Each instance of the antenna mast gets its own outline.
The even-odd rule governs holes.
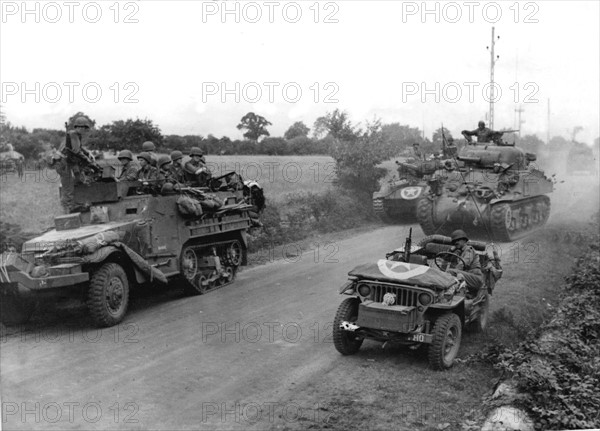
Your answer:
[[[489,116],[489,128],[493,130],[494,122],[494,101],[495,97],[494,88],[494,72],[495,64],[499,57],[495,55],[495,27],[492,27],[491,50],[489,46],[488,48],[491,54],[490,81],[490,93]]]

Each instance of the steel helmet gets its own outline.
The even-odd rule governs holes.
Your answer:
[[[90,128],[91,126],[89,119],[83,116],[78,116],[73,122],[73,126],[76,127],[85,127]]]
[[[454,243],[459,240],[462,239],[466,239],[464,240],[468,241],[468,238],[466,234],[463,230],[458,229],[458,230],[453,231],[451,234],[451,239],[452,243]]]
[[[155,151],[155,146],[153,142],[151,141],[147,141],[142,144],[142,150],[146,152],[149,151]]]
[[[485,122],[483,121],[479,121],[478,126],[485,127]]]
[[[183,155],[181,151],[175,150],[176,151],[172,151],[170,155],[171,161],[175,161],[183,158]]]
[[[143,159],[150,164],[152,163],[152,159],[150,154],[146,152],[142,152],[136,157],[139,159]]]
[[[169,156],[165,155],[161,155],[158,157],[157,164],[157,165],[159,168],[166,164],[171,163],[171,160]]]
[[[124,158],[126,159],[133,160],[133,155],[131,151],[127,150],[123,150],[118,154],[117,158],[120,159]]]
[[[203,153],[201,149],[197,147],[192,147],[190,151],[190,156],[203,156]]]

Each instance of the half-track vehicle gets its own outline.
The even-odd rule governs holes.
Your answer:
[[[350,355],[358,352],[365,339],[383,342],[393,342],[413,348],[424,347],[430,364],[433,369],[446,369],[451,367],[459,351],[463,328],[470,326],[476,331],[484,331],[488,323],[489,303],[496,282],[502,275],[500,260],[494,250],[489,257],[490,247],[486,243],[471,241],[467,243],[477,251],[484,276],[484,285],[477,293],[469,292],[464,282],[447,272],[450,263],[455,263],[460,257],[452,252],[451,238],[440,235],[425,237],[417,246],[411,246],[410,235],[405,246],[386,254],[386,259],[381,259],[374,263],[359,265],[348,273],[349,281],[339,288],[340,294],[350,296],[342,301],[335,315],[333,326],[333,339],[335,348],[343,355]]]
[[[550,213],[550,199],[546,194],[553,192],[553,181],[532,163],[536,160],[536,156],[500,139],[502,132],[496,132],[496,136],[492,143],[471,143],[462,148],[458,154],[456,163],[445,165],[430,178],[428,194],[417,202],[417,218],[421,227],[426,235],[439,234],[447,235],[455,229],[462,229],[472,238],[480,239],[487,238],[497,241],[509,242],[525,236],[538,229],[546,223]]]
[[[5,324],[26,322],[37,305],[43,307],[45,302],[62,297],[75,297],[84,301],[95,324],[99,326],[112,326],[123,320],[128,308],[130,289],[134,286],[164,285],[172,288],[182,284],[187,292],[194,295],[201,294],[233,282],[239,267],[247,263],[247,231],[259,222],[256,217],[257,208],[253,201],[258,185],[246,186],[240,176],[233,172],[211,180],[208,187],[191,187],[161,188],[151,182],[126,181],[116,182],[106,166],[99,180],[75,186],[75,200],[83,211],[55,217],[55,228],[24,243],[21,252],[7,251],[0,256],[0,316]]]

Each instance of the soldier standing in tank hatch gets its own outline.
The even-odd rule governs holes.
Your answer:
[[[192,147],[190,153],[191,160],[184,165],[184,169],[186,176],[193,184],[201,187],[205,186],[207,182],[211,177],[212,175],[206,166],[206,162],[201,149],[197,147]]]
[[[120,174],[117,179],[119,181],[135,181],[137,178],[137,173],[141,167],[133,161],[133,155],[131,151],[127,150],[122,150],[118,155],[118,159],[122,165],[122,169]]]
[[[485,124],[483,121],[479,121],[478,128],[472,131],[463,130],[461,133],[466,138],[469,143],[472,143],[472,136],[477,136],[477,143],[486,143],[491,142],[495,132],[485,126]]]

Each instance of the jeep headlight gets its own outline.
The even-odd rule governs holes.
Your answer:
[[[425,293],[421,293],[420,295],[419,293],[418,299],[419,303],[425,306],[428,306],[432,301],[432,296],[429,294]]]
[[[370,295],[371,291],[371,289],[369,285],[365,284],[359,284],[358,287],[358,291],[359,295],[363,297],[367,297]]]

